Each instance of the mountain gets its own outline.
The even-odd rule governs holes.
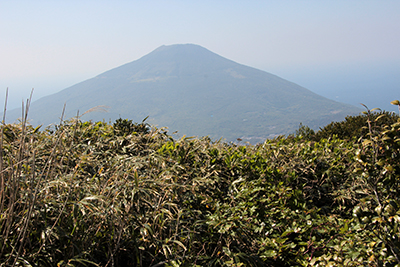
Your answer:
[[[353,106],[333,101],[318,95],[298,85],[261,70],[239,64],[218,55],[200,46],[191,44],[181,44],[160,47],[139,59],[106,72],[56,93],[42,98],[32,103],[29,113],[30,122],[35,125],[42,124],[58,123],[64,103],[66,103],[66,118],[76,116],[78,109],[81,113],[99,105],[105,105],[109,107],[108,113],[92,112],[83,116],[82,120],[98,120],[113,121],[119,118],[126,118],[139,122],[149,115],[148,123],[161,127],[167,126],[170,131],[177,131],[181,135],[209,136],[215,139],[223,138],[229,141],[240,138],[253,143],[275,135],[293,133],[298,127],[300,122],[314,129],[343,118],[348,115],[358,114],[361,110]],[[20,110],[14,110],[7,113],[8,120],[20,117]]]

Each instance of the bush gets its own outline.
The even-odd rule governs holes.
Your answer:
[[[68,121],[52,130],[35,128],[28,125],[2,125],[0,147],[0,264],[6,266],[16,265],[33,266],[289,266],[393,266],[400,263],[400,121],[385,125],[386,112],[378,115],[367,110],[366,132],[361,139],[331,136],[317,140],[310,129],[301,125],[295,137],[277,137],[256,146],[213,142],[208,138],[184,138],[176,140],[162,130],[120,119],[111,125],[103,122]]]
[[[115,134],[120,136],[127,135],[134,133],[135,134],[139,133],[141,134],[145,134],[149,133],[150,129],[150,126],[146,123],[145,122],[147,118],[146,118],[140,123],[133,123],[132,120],[124,119],[119,118],[115,121],[113,125],[114,133]]]
[[[320,139],[324,138],[328,138],[334,135],[341,139],[345,139],[350,140],[354,138],[356,140],[360,138],[365,138],[369,132],[367,125],[368,118],[372,123],[372,127],[377,128],[381,127],[384,125],[390,125],[398,121],[399,116],[393,112],[381,111],[368,114],[362,114],[355,116],[347,116],[344,121],[338,122],[333,122],[320,129],[315,135],[314,141],[322,140]],[[378,121],[377,118],[381,118]]]

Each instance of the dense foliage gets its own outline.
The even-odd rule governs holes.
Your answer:
[[[328,138],[334,134],[338,137],[342,139],[348,139],[355,138],[357,139],[361,137],[365,138],[369,134],[368,123],[368,119],[373,123],[372,127],[381,127],[385,125],[390,125],[396,123],[400,116],[392,112],[383,111],[372,113],[365,110],[364,114],[355,116],[348,116],[342,121],[337,122],[333,122],[325,126],[318,131],[315,135],[315,140],[319,140],[323,138]],[[378,121],[377,118],[381,118]]]
[[[0,264],[6,266],[18,265],[23,266],[400,266],[400,235],[398,227],[400,222],[400,120],[387,124],[373,124],[389,115],[374,116],[368,111],[366,125],[369,133],[356,140],[339,138],[335,135],[313,141],[300,134],[276,138],[255,146],[238,143],[214,142],[208,138],[185,137],[175,141],[164,129],[151,128],[145,122],[139,123],[121,119],[112,124],[101,122],[82,122],[76,119],[65,122],[53,129],[34,128],[25,123],[1,125],[0,161],[1,180],[0,197]]]

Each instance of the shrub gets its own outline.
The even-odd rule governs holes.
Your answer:
[[[399,116],[393,112],[381,111],[379,112],[375,112],[368,115],[364,113],[356,116],[347,116],[344,121],[337,122],[333,122],[327,125],[316,132],[314,140],[320,140],[323,138],[328,138],[334,135],[341,139],[353,139],[365,138],[369,132],[367,127],[368,123],[366,122],[370,119],[374,128],[383,126],[384,125],[390,125],[398,121]],[[378,121],[377,118],[381,118]]]
[[[334,135],[316,140],[310,128],[301,125],[295,137],[280,136],[255,146],[213,142],[208,138],[188,138],[174,139],[161,129],[151,128],[146,123],[137,124],[129,120],[118,120],[112,125],[102,122],[82,122],[77,119],[65,122],[53,130],[34,128],[25,123],[14,125],[2,125],[0,147],[0,264],[6,266],[279,266],[393,266],[400,263],[400,120],[386,125],[387,113],[376,114],[367,109],[365,131],[361,138],[340,138]]]

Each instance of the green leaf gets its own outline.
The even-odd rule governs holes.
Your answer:
[[[37,126],[34,130],[33,133],[37,133],[38,131],[42,126],[43,125],[41,125]]]
[[[363,141],[363,145],[366,145],[373,144],[373,141],[369,140],[370,139],[366,139]]]
[[[347,232],[349,228],[349,226],[347,222],[346,221],[344,228],[343,226],[340,230],[340,233],[343,234]]]
[[[135,183],[136,187],[139,187],[138,174],[137,170],[134,171],[134,175]]]
[[[186,246],[183,245],[183,243],[177,240],[175,240],[171,241],[177,244],[182,247],[185,251],[187,250]]]
[[[164,255],[164,256],[168,258],[169,257],[167,256],[172,254],[170,247],[167,245],[163,244],[162,247]]]
[[[376,123],[379,119],[380,119],[387,116],[385,115],[387,114],[382,114],[378,116],[375,120]]]
[[[278,255],[277,251],[273,250],[268,250],[263,253],[263,254],[265,257],[272,258],[276,257]]]
[[[399,100],[396,100],[389,102],[393,105],[400,105],[400,101]]]
[[[388,141],[393,139],[388,136],[386,136],[381,139],[383,141]]]

